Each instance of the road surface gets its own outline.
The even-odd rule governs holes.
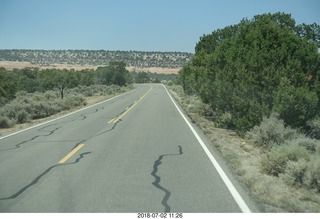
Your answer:
[[[214,164],[216,155],[212,156],[215,151],[205,149],[205,140],[202,134],[197,131],[180,112],[163,85],[159,84],[138,85],[135,90],[116,97],[112,99],[66,116],[0,139],[0,212],[162,212],[248,212],[253,211],[251,201],[232,178],[228,177],[219,165],[217,170]]]

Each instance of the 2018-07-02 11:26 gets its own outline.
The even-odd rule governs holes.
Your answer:
[[[183,213],[138,213],[137,216],[137,218],[183,218]]]

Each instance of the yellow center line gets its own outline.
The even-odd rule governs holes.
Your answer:
[[[108,122],[108,123],[112,123],[115,119],[117,117],[113,118],[109,121]]]
[[[79,150],[84,146],[84,144],[80,144],[76,147],[70,152],[62,159],[57,163],[62,164],[64,163],[72,156]]]
[[[116,117],[112,119],[108,122],[110,124],[111,123],[115,124],[123,117],[133,108],[149,93],[151,91],[152,87],[150,87],[150,89],[142,96],[136,101],[135,101],[133,105],[132,105],[123,112],[123,113]]]
[[[135,101],[133,105],[132,105],[128,108],[121,114],[119,116],[112,119],[107,123],[116,123],[123,117],[135,106],[151,91],[152,87],[150,87],[150,89],[142,96],[136,101]],[[62,164],[64,163],[78,151],[85,145],[83,144],[79,144],[62,159],[57,163]]]

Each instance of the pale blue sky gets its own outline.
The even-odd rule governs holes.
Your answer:
[[[256,14],[281,12],[290,13],[297,23],[320,23],[320,0],[314,0],[184,0],[51,0],[0,0],[0,49],[87,49],[157,51],[169,51],[194,52],[194,47],[200,36],[211,33],[215,29],[238,23],[245,17],[250,19]]]

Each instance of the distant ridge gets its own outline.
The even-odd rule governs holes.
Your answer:
[[[91,66],[107,65],[111,61],[124,61],[129,67],[146,68],[154,67],[167,68],[180,68],[190,60],[193,54],[184,52],[154,52],[132,51],[119,51],[97,50],[36,50],[14,49],[5,49],[0,51],[0,61],[10,61],[29,62],[36,65],[45,66],[57,64],[80,65],[93,65]]]

